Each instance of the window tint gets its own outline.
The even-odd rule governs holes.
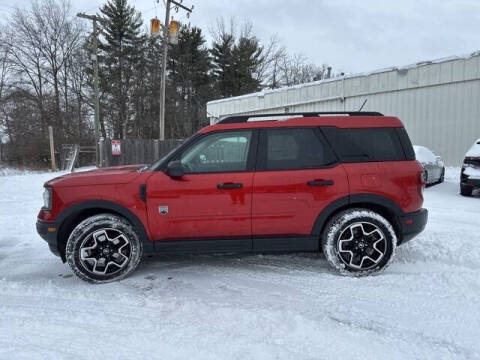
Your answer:
[[[233,131],[231,132],[217,133],[208,135],[200,140],[182,154],[181,159],[185,173],[231,172],[238,171],[245,171],[247,168],[247,163],[248,155],[252,133],[251,131]]]
[[[326,144],[319,139],[320,134],[316,134],[314,129],[308,128],[285,128],[281,129],[271,129],[265,130],[262,136],[262,140],[261,155],[259,161],[259,169],[272,170],[312,168],[320,167],[332,164],[336,161],[334,156]]]
[[[342,162],[358,162],[381,161],[388,161],[405,160],[405,154],[397,133],[395,128],[373,128],[351,129],[342,129],[334,127],[327,127],[322,128],[333,148]]]

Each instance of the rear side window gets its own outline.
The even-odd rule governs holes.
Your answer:
[[[322,138],[322,136],[318,129],[308,128],[283,128],[281,129],[267,129],[262,132],[260,143],[259,160],[257,170],[280,170],[318,168],[330,165],[336,162],[335,156]]]
[[[395,128],[372,128],[350,129],[342,129],[334,127],[324,127],[322,129],[334,150],[342,162],[359,162],[382,161],[397,161],[406,159],[405,153]]]
[[[403,128],[395,128],[403,148],[407,160],[415,160],[415,153],[410,139],[405,128],[401,127]]]

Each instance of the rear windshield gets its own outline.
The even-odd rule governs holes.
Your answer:
[[[411,145],[407,134],[399,135],[396,128],[371,128],[349,129],[342,129],[334,127],[324,127],[322,129],[341,162],[358,162],[381,161],[398,161],[408,159],[399,136],[405,136]]]

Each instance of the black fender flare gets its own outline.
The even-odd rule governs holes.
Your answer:
[[[372,194],[355,194],[342,197],[327,205],[317,217],[314,224],[311,232],[312,236],[321,236],[321,233],[328,219],[341,208],[358,204],[369,204],[381,206],[389,211],[397,217],[403,216],[405,214],[399,205],[390,199],[380,195]]]
[[[117,213],[124,217],[129,221],[130,221],[137,231],[144,246],[144,252],[149,253],[153,251],[153,244],[150,240],[143,224],[135,214],[123,206],[111,201],[103,200],[89,200],[77,203],[76,203],[69,206],[58,215],[55,222],[60,230],[67,220],[72,216],[85,210],[94,209],[99,209],[112,212]],[[57,248],[60,243],[58,237],[57,239]],[[57,237],[61,234],[58,230]]]

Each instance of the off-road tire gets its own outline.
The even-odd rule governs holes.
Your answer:
[[[124,218],[113,214],[105,213],[92,216],[84,220],[77,225],[71,233],[68,239],[66,247],[66,256],[67,262],[74,274],[83,280],[93,283],[105,283],[119,280],[124,278],[131,274],[137,267],[142,257],[143,251],[142,243],[138,234],[133,225]],[[99,274],[91,272],[95,269],[88,269],[90,262],[81,259],[81,247],[85,247],[85,243],[92,242],[93,236],[101,233],[104,230],[111,234],[120,233],[126,238],[119,238],[126,243],[128,247],[121,249],[117,253],[126,252],[122,256],[129,259],[123,260],[122,266],[110,266],[108,270],[118,268],[113,274]],[[98,263],[95,262],[95,268]]]
[[[332,218],[327,224],[323,232],[321,242],[323,252],[329,264],[336,270],[343,275],[356,276],[362,276],[374,274],[384,270],[390,263],[393,259],[397,242],[397,236],[390,222],[381,215],[371,210],[360,208],[352,208],[340,212],[332,217]],[[362,239],[358,240],[367,245],[362,245],[361,251],[365,251],[369,250],[371,253],[362,253],[362,260],[359,265],[364,264],[363,268],[356,268],[347,264],[346,262],[352,262],[355,251],[351,255],[350,261],[346,261],[344,257],[348,257],[348,251],[342,248],[340,252],[339,242],[342,241],[351,244],[355,241],[353,228],[359,227],[359,224],[366,224],[361,229],[367,228],[366,232],[373,231],[369,235],[365,237],[365,243]],[[349,231],[351,239],[343,239]],[[378,239],[383,239],[380,244],[377,243]],[[372,258],[376,261],[372,261],[369,254],[373,254]],[[383,252],[382,256],[378,255]]]

